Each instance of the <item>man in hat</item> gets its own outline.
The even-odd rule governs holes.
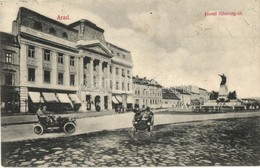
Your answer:
[[[47,122],[51,123],[51,124],[55,122],[55,119],[53,115],[48,114],[46,110],[46,106],[43,106],[43,109],[40,105],[36,113],[39,118],[43,117],[47,118]]]

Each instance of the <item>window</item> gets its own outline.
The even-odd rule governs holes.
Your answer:
[[[126,58],[124,54],[123,56],[124,60]]]
[[[119,73],[119,69],[117,67],[116,69],[116,75],[120,74]]]
[[[63,54],[62,53],[58,53],[58,62],[59,64],[63,64]]]
[[[74,56],[70,56],[70,66],[74,66],[75,64],[75,57]]]
[[[35,68],[28,68],[28,81],[33,81],[34,83],[35,79]]]
[[[37,22],[34,22],[33,28],[37,30],[42,31],[42,24],[40,22],[36,21]]]
[[[123,68],[122,71],[122,76],[125,77],[125,72]]]
[[[67,33],[65,32],[63,32],[62,35],[63,38],[67,39],[68,37]]]
[[[122,82],[122,90],[126,89],[125,88],[125,84],[126,83]]]
[[[127,86],[127,90],[130,91],[130,83],[128,83]]]
[[[116,82],[116,90],[119,90],[119,82]]]
[[[113,85],[113,81],[111,79],[110,81],[110,89],[112,89]]]
[[[51,76],[50,71],[44,70],[44,83],[50,83]]]
[[[83,83],[86,87],[87,83],[87,75],[85,73],[83,79],[84,79]]]
[[[29,46],[28,49],[28,57],[35,58],[35,47],[33,46]]]
[[[111,53],[114,54],[114,52],[115,51],[111,50]]]
[[[112,73],[112,66],[108,66],[110,67],[110,73]]]
[[[56,30],[52,27],[50,28],[49,29],[49,33],[55,35],[56,35]]]
[[[7,73],[6,75],[5,73],[5,85],[13,85],[13,75],[11,73]]]
[[[75,75],[72,75],[71,73],[70,78],[70,85],[73,86],[75,85]]]
[[[58,84],[63,85],[63,73],[58,73]]]
[[[50,61],[50,50],[44,50],[44,61]]]
[[[7,52],[5,54],[5,62],[8,63],[12,63],[12,54],[13,53]]]
[[[120,53],[117,53],[117,56],[120,56]]]

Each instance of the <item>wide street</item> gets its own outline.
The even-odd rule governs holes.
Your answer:
[[[62,166],[77,167],[102,166],[126,166],[130,167],[137,166],[205,166],[217,165],[228,166],[260,165],[260,117],[258,111],[253,113],[247,113],[249,117],[244,113],[235,113],[242,118],[234,118],[234,113],[203,115],[194,115],[195,121],[200,119],[203,121],[195,122],[183,122],[182,121],[191,119],[189,115],[182,116],[174,115],[175,120],[168,115],[163,116],[158,114],[156,117],[157,122],[155,127],[153,136],[150,139],[146,134],[138,133],[134,139],[131,135],[131,128],[126,128],[78,135],[58,138],[47,138],[43,134],[44,139],[37,139],[14,142],[8,142],[2,143],[2,165],[12,167],[34,167],[38,166],[49,167],[49,166],[56,167]],[[114,115],[115,120],[107,121],[107,130],[118,127],[115,125],[126,126],[127,121],[126,116],[132,117],[130,114]],[[81,126],[87,119],[83,119],[79,124],[80,128],[76,134],[82,133]],[[93,126],[92,131],[101,129],[93,123],[87,123]],[[206,120],[210,118],[223,118],[223,115],[231,119]],[[171,122],[182,122],[174,124],[160,125],[158,124]],[[96,121],[100,117],[91,119]],[[121,116],[123,120],[118,120]]]
[[[130,128],[132,125],[132,120],[134,113],[124,113],[122,114],[117,114],[105,116],[93,117],[89,117],[85,118],[77,119],[77,131],[72,135],[77,135],[87,133],[100,131],[105,130],[112,130],[124,128]],[[229,112],[231,113],[201,114],[195,114],[191,113],[187,114],[186,113],[182,114],[165,114],[155,113],[155,125],[167,124],[172,123],[192,121],[198,121],[214,119],[241,117],[260,116],[260,112]],[[70,136],[63,133],[48,133],[41,135],[35,135],[32,131],[34,124],[24,124],[20,125],[10,125],[1,127],[1,142],[17,141],[30,139],[47,138],[61,137],[65,137]]]
[[[155,113],[156,119],[153,136],[151,137],[144,133],[139,133],[133,138],[130,127],[133,113],[118,114],[114,115],[77,119],[78,129],[74,135],[70,136],[63,133],[46,133],[40,136],[33,134],[32,130],[33,124],[15,125],[2,127],[2,165],[12,167],[29,167],[42,166],[46,167],[50,166],[54,167],[61,166],[81,167],[98,166],[195,166],[220,165],[224,166],[253,165],[260,165],[260,112],[245,112],[213,114],[193,114],[189,113],[179,114],[170,113]]]

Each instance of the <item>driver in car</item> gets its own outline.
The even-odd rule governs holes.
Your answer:
[[[141,112],[142,112],[140,108],[139,109],[139,104],[135,104],[134,107],[133,112],[135,113],[133,121],[133,126],[135,122],[135,121],[139,120],[141,116]]]
[[[144,113],[146,114],[144,115],[148,115],[148,120],[147,121],[151,123],[152,126],[154,123],[154,113],[151,111],[149,106],[147,106]]]
[[[55,121],[55,119],[53,115],[48,114],[46,110],[46,105],[45,107],[44,105],[42,110],[41,106],[39,106],[37,113],[36,113],[38,117],[46,117],[47,118],[47,122],[54,123]]]

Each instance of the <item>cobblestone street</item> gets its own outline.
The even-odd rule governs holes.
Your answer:
[[[67,167],[106,166],[195,166],[209,166],[214,165],[229,166],[260,165],[260,117],[249,118],[218,120],[213,120],[198,122],[183,123],[155,126],[154,136],[150,139],[146,136],[139,133],[133,140],[130,129],[124,129],[113,131],[106,131],[61,138],[31,140],[16,142],[2,143],[2,165],[12,167],[19,166],[24,167],[45,166],[43,167],[51,166],[56,167],[63,166]]]

